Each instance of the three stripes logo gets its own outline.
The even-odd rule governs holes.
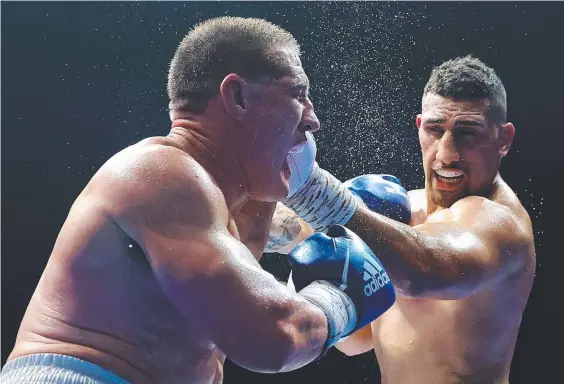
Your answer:
[[[364,271],[363,280],[368,283],[364,287],[365,296],[370,296],[376,292],[384,286],[389,283],[389,276],[378,263],[373,260],[369,258],[365,258],[363,268],[364,266]]]

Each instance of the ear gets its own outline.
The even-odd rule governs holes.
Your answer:
[[[515,126],[511,123],[507,123],[500,126],[499,131],[499,135],[500,145],[499,152],[501,157],[505,157],[508,153],[515,135]]]
[[[242,119],[247,113],[247,109],[248,103],[244,96],[243,88],[245,87],[246,83],[239,75],[234,74],[230,74],[225,77],[220,85],[220,94],[223,100],[227,113],[237,120]]]
[[[416,118],[416,125],[419,130],[421,128],[422,120],[422,114],[418,114]]]

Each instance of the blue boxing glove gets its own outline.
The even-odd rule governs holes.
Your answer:
[[[409,223],[411,216],[411,207],[407,192],[400,183],[399,179],[391,175],[385,175],[365,174],[349,180],[343,184],[354,194],[359,197],[370,210],[402,223]]]
[[[395,301],[395,290],[386,272],[377,258],[368,247],[356,234],[340,225],[332,225],[326,234],[316,233],[299,244],[289,255],[292,268],[292,281],[297,292],[322,309],[327,315],[329,330],[325,351],[341,339],[370,323],[391,307]]]

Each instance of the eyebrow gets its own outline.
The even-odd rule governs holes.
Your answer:
[[[309,84],[302,82],[300,83],[295,84],[291,87],[293,88],[300,89],[307,89],[309,88]]]
[[[437,118],[427,118],[429,119],[425,119],[424,123],[429,124],[442,124],[446,122],[446,120],[445,119]]]
[[[481,123],[476,121],[470,120],[460,120],[456,122],[457,125],[472,126],[482,127],[485,126]]]
[[[296,84],[295,84],[289,88],[293,91],[305,91],[308,95],[310,90],[309,86],[309,82],[301,82]]]
[[[476,121],[470,120],[458,120],[457,122],[456,120],[456,125],[473,126],[482,127],[485,126],[481,123]],[[444,124],[447,120],[443,118],[429,118],[424,121],[424,123],[429,124]]]

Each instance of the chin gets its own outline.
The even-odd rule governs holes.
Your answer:
[[[289,191],[288,183],[286,182],[282,184],[281,184],[279,188],[276,189],[275,196],[276,201],[281,201],[287,198]]]
[[[289,190],[287,182],[275,181],[267,185],[266,184],[264,188],[260,188],[260,191],[256,191],[259,193],[252,194],[251,198],[256,200],[268,202],[278,202],[283,200],[288,196]]]
[[[463,197],[460,193],[453,193],[445,191],[439,190],[433,190],[433,192],[431,195],[431,200],[438,206],[444,208],[449,208],[455,203]]]

